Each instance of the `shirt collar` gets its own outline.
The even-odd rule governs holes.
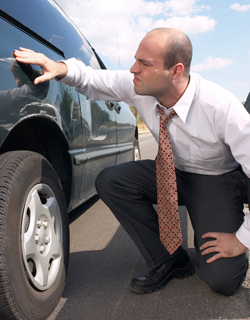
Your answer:
[[[185,123],[186,119],[192,103],[196,90],[196,84],[194,80],[190,74],[190,80],[188,86],[185,91],[184,93],[178,101],[172,108],[168,109],[164,108],[167,114],[173,110],[174,109],[181,120]]]

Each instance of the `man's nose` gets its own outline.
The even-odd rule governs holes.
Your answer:
[[[134,74],[137,73],[139,73],[137,61],[136,61],[130,69],[130,72]]]

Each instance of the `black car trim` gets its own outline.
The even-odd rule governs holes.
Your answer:
[[[116,155],[127,152],[133,149],[133,144],[132,144],[125,146],[121,146],[113,148],[106,149],[95,151],[86,152],[86,150],[81,153],[73,155],[73,160],[75,165],[80,165],[84,164],[88,161],[96,160],[97,159],[107,157],[112,155]]]
[[[99,56],[96,52],[95,50],[86,38],[85,39],[89,45],[98,61],[100,65],[101,69],[105,69],[105,70],[107,69],[105,65]]]
[[[88,159],[86,155],[84,154],[77,154],[79,155],[74,155],[73,158],[74,164],[77,165],[81,165],[87,162]]]
[[[64,52],[59,49],[48,41],[18,21],[0,9],[0,18],[1,18],[14,26],[31,37],[38,41],[61,56],[65,59],[65,57]]]
[[[119,146],[119,153],[124,153],[129,151],[133,149],[134,145],[133,147],[133,144],[129,144],[131,145],[123,146]]]
[[[116,155],[119,153],[119,149],[116,147],[114,148],[107,149],[101,150],[88,152],[75,155],[74,156],[74,162],[76,165],[80,165],[85,163],[88,161],[95,160],[101,158],[107,157],[112,155]]]

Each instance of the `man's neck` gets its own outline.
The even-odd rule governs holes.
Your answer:
[[[162,106],[166,107],[168,109],[172,108],[180,99],[186,90],[188,86],[190,80],[190,76],[189,78],[182,82],[183,83],[178,83],[178,86],[175,86],[173,92],[169,94],[170,93],[166,94],[166,96],[159,99],[158,100]]]

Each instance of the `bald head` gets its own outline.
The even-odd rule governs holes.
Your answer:
[[[145,37],[153,38],[157,37],[161,43],[163,47],[162,53],[163,55],[164,65],[166,69],[169,69],[178,63],[182,63],[184,66],[184,71],[183,75],[187,77],[189,76],[190,68],[192,57],[192,45],[189,39],[186,34],[179,30],[171,28],[158,28],[149,32]]]

